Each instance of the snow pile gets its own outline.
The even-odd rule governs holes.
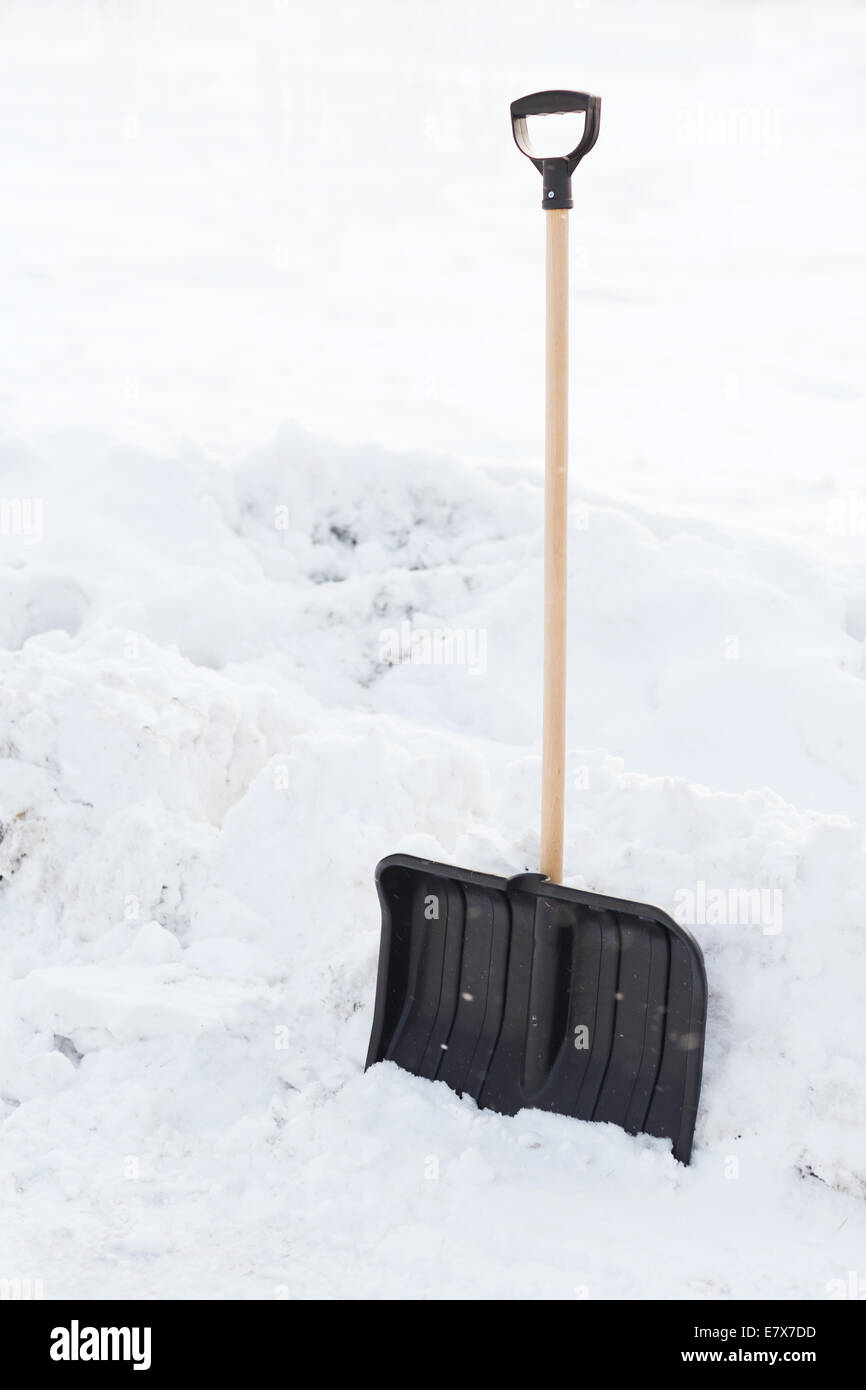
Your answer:
[[[570,764],[566,862],[572,882],[684,913],[705,949],[711,994],[704,1090],[693,1165],[683,1170],[660,1142],[533,1112],[505,1120],[387,1066],[363,1075],[379,937],[372,871],[379,856],[402,849],[505,874],[537,864],[541,493],[534,472],[485,473],[450,459],[339,447],[290,429],[230,470],[189,447],[172,457],[116,448],[84,434],[3,446],[2,492],[42,499],[39,525],[3,536],[0,1036],[2,1273],[43,1279],[48,1295],[636,1297],[823,1296],[861,1258],[866,1215],[864,984],[866,885],[862,819],[866,690],[863,636],[856,621],[865,570],[741,530],[622,506],[577,487],[571,511]],[[445,629],[464,638],[443,660],[400,660],[420,638]]]
[[[0,56],[0,123],[5,193],[0,259],[0,1278],[41,1280],[47,1296],[827,1297],[864,1279],[866,628],[863,341],[850,306],[863,301],[862,58],[866,13],[859,4],[811,6],[545,1],[527,29],[524,3],[330,3],[212,0],[111,7],[80,0],[61,7],[7,6]],[[363,1075],[380,927],[372,871],[381,855],[405,850],[504,874],[538,864],[543,232],[537,176],[512,147],[506,108],[520,91],[577,84],[603,94],[602,138],[576,179],[572,239],[573,359],[568,867],[572,883],[657,904],[687,920],[705,949],[711,992],[704,1088],[693,1166],[677,1167],[663,1144],[545,1114],[503,1119],[386,1066]],[[832,139],[802,93],[832,92]]]

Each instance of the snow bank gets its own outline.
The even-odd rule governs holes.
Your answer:
[[[706,954],[711,993],[704,1091],[692,1168],[676,1166],[663,1143],[535,1112],[505,1120],[387,1065],[363,1075],[379,935],[372,871],[380,856],[403,849],[502,873],[537,864],[541,493],[533,474],[496,478],[450,459],[337,446],[289,429],[230,470],[191,448],[163,457],[78,435],[4,445],[0,465],[5,493],[42,498],[41,534],[2,537],[3,570],[0,1036],[2,1269],[44,1280],[48,1296],[821,1297],[859,1261],[866,1224],[863,793],[866,665],[856,614],[864,570],[734,528],[627,507],[576,488],[571,511],[568,881],[687,914]],[[446,630],[450,646],[423,645]]]

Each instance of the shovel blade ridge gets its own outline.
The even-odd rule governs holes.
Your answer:
[[[559,886],[534,873],[507,879],[407,855],[391,855],[376,870],[382,926],[374,1019],[366,1066],[388,1059],[414,1075],[444,1082],[484,1107],[508,1115],[525,1108],[545,1109],[580,1119],[613,1122],[627,1131],[671,1139],[676,1159],[689,1162],[700,1090],[707,1000],[706,977],[701,949],[690,933],[657,908]]]

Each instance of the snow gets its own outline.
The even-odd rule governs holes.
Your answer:
[[[1,229],[0,498],[29,504],[0,511],[0,747],[0,1278],[42,1279],[47,1297],[825,1298],[864,1262],[866,633],[863,346],[852,310],[863,290],[860,59],[866,16],[857,6],[757,5],[542,4],[528,32],[518,5],[333,4],[91,6],[6,7],[0,61],[0,128],[8,197]],[[692,1166],[676,1165],[665,1143],[534,1111],[504,1119],[386,1064],[364,1074],[380,927],[372,873],[379,857],[402,850],[501,874],[537,867],[541,534],[541,220],[538,178],[509,142],[507,101],[534,86],[580,83],[604,95],[601,139],[575,179],[567,883],[676,909],[694,905],[711,988],[703,1096]],[[429,662],[388,661],[407,622],[414,636],[446,629],[465,643]]]

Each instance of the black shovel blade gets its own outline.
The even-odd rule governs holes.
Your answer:
[[[706,977],[701,949],[690,933],[657,908],[567,888],[531,872],[506,879],[406,855],[391,855],[377,865],[376,882],[382,910],[382,928],[374,1019],[366,1066],[389,1059],[414,1075],[442,1081],[484,1107],[509,1116],[526,1107],[548,1110],[580,1119],[613,1122],[627,1131],[671,1139],[675,1158],[689,1162],[700,1089],[706,1013]]]

